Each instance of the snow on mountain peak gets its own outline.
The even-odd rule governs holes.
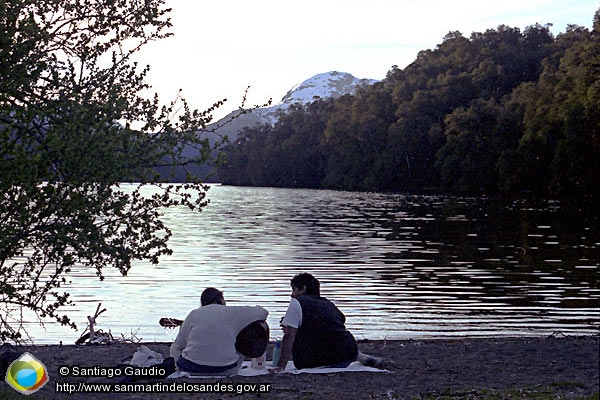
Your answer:
[[[346,94],[353,94],[359,86],[365,86],[377,82],[377,80],[355,78],[352,74],[336,71],[326,72],[312,77],[295,86],[282,98],[281,103],[288,105],[296,103],[306,104],[312,102],[315,97],[327,98],[330,97],[336,98]]]
[[[261,123],[267,123],[272,125],[276,122],[281,111],[286,111],[290,105],[298,103],[305,105],[312,102],[317,98],[325,99],[330,97],[335,98],[340,97],[346,94],[354,94],[358,87],[370,85],[379,81],[372,79],[359,79],[348,73],[334,71],[318,74],[291,88],[281,100],[281,102],[268,107],[256,109],[252,111],[252,115]]]
[[[331,97],[336,98],[348,94],[355,94],[357,87],[375,84],[378,80],[368,79],[359,79],[347,73],[333,71],[313,76],[291,89],[282,99],[280,103],[267,107],[253,109],[247,113],[241,113],[237,110],[207,127],[206,133],[209,139],[215,141],[220,140],[226,136],[233,142],[244,129],[263,124],[275,124],[279,117],[281,112],[286,112],[291,105],[297,103],[305,105],[314,101],[315,97],[326,98]],[[201,176],[206,176],[214,171],[214,167],[205,165],[192,165],[177,170],[174,179],[169,168],[169,179],[183,180],[188,172],[197,173]],[[184,156],[190,159],[198,157],[199,153],[198,149],[188,146],[184,151]],[[201,172],[195,172],[194,168]],[[218,129],[218,134],[214,133]]]
[[[230,139],[237,137],[238,133],[245,127],[250,127],[259,124],[275,124],[278,119],[281,112],[285,112],[293,104],[298,103],[305,105],[314,101],[317,96],[323,99],[331,97],[335,98],[340,97],[346,94],[354,94],[358,87],[370,85],[379,81],[372,79],[359,79],[348,73],[332,71],[316,75],[295,86],[282,98],[281,102],[270,106],[254,109],[249,113],[241,115],[235,118],[235,123],[227,124],[226,128],[220,128],[223,134],[227,134]],[[222,125],[222,121],[230,117],[235,111],[214,124],[217,126]]]

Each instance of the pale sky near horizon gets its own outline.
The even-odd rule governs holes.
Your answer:
[[[173,99],[180,88],[192,107],[203,110],[216,101],[227,97],[227,102],[214,116],[220,117],[240,106],[245,89],[250,86],[247,106],[264,103],[271,97],[275,104],[295,85],[317,74],[335,70],[350,73],[358,78],[383,79],[394,64],[402,69],[412,62],[421,50],[434,49],[448,32],[458,30],[467,38],[473,33],[497,28],[501,24],[523,30],[530,25],[551,23],[554,36],[564,31],[569,23],[591,28],[594,14],[600,7],[600,0],[503,0],[499,1],[477,0],[317,0],[292,1],[284,0],[223,0],[209,1],[187,0],[166,0],[167,6],[172,8],[173,37],[148,45],[139,56],[140,63],[151,65],[148,81],[164,102]]]

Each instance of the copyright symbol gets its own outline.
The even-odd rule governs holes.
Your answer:
[[[58,370],[60,376],[68,376],[70,372],[70,368],[67,366],[63,366],[59,368],[59,372]]]

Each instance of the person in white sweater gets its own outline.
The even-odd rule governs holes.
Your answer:
[[[179,370],[189,372],[193,374],[226,376],[236,375],[245,357],[238,353],[235,347],[236,337],[245,327],[253,322],[266,320],[269,311],[259,306],[227,306],[222,292],[214,288],[206,288],[201,296],[201,307],[191,311],[184,321],[175,340],[170,348],[170,354],[174,359]]]

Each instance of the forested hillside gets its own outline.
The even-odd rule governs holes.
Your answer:
[[[450,32],[435,49],[420,52],[414,62],[402,70],[394,66],[383,81],[337,99],[318,100],[305,106],[296,105],[273,126],[261,126],[245,130],[226,150],[227,161],[220,169],[219,174],[225,184],[423,193],[485,194],[587,197],[597,192],[600,184],[600,9],[594,17],[593,30],[573,25],[554,38],[548,26],[534,25],[524,30],[503,26],[465,37],[459,32]]]

